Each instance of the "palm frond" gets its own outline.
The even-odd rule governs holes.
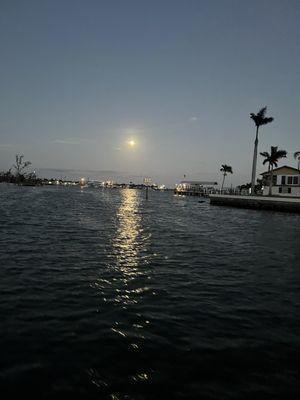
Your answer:
[[[277,151],[278,147],[279,146],[271,146],[271,154],[275,153]]]
[[[273,117],[265,117],[267,118],[263,118],[261,121],[261,125],[264,125],[272,122],[274,119]]]
[[[277,158],[285,158],[287,155],[287,151],[283,150],[278,150],[276,154],[277,156]]]
[[[263,161],[263,165],[267,163],[269,163],[269,166],[273,166],[277,167],[279,158],[280,159],[286,157],[287,153],[285,150],[278,150],[278,147],[276,146],[271,146],[271,150],[270,155],[268,152],[264,152],[260,153],[266,159]]]
[[[300,151],[297,151],[294,153],[294,157],[295,159],[300,156]]]
[[[261,118],[265,118],[265,115],[267,110],[267,106],[266,106],[262,108],[258,111],[257,116],[259,116]]]
[[[257,114],[251,113],[250,114],[250,118],[254,121],[256,126],[259,127],[259,126],[267,124],[273,121],[275,119],[271,117],[265,117],[267,109],[267,107],[265,106],[259,110]]]
[[[232,167],[228,165],[225,164],[220,166],[222,167],[220,170],[221,172],[228,173],[226,172],[230,173],[234,173],[232,171]]]
[[[260,152],[260,155],[267,158],[271,156],[270,155],[268,152]]]

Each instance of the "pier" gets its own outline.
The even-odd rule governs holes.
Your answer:
[[[197,181],[182,181],[181,183],[176,185],[174,190],[174,194],[178,195],[191,196],[200,196],[207,197],[211,193],[215,193],[216,191],[215,187],[217,184],[217,182]]]
[[[209,196],[211,205],[236,207],[252,209],[278,211],[287,212],[300,213],[300,198],[281,197],[255,196],[226,195],[210,194]]]

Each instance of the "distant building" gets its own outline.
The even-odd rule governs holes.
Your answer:
[[[216,186],[218,182],[198,181],[181,181],[180,184],[175,185],[175,191],[174,189],[175,194],[186,195],[190,195],[199,196],[208,194],[214,192],[215,190],[214,186]]]
[[[115,182],[112,180],[108,180],[102,183],[103,187],[108,188],[115,188],[117,186],[116,182]]]
[[[143,184],[146,186],[151,186],[153,185],[152,178],[148,177],[145,177],[143,180]]]
[[[273,170],[273,181],[272,194],[274,195],[283,196],[300,197],[300,171],[295,168],[287,166],[283,166]],[[269,191],[270,177],[270,172],[267,171],[261,174],[263,178],[263,195],[268,195]]]

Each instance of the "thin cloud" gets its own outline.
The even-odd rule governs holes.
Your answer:
[[[79,145],[83,144],[94,143],[94,140],[90,139],[82,138],[64,138],[60,139],[56,139],[50,142],[53,144],[58,144],[75,145]]]
[[[190,117],[188,120],[190,122],[194,122],[198,121],[198,117],[194,116]]]

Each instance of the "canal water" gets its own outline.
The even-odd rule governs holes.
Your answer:
[[[175,197],[171,192],[150,192],[148,202],[143,191],[131,189],[87,189],[55,187],[19,187],[0,185],[0,322],[0,389],[5,396],[32,394],[42,399],[52,399],[63,395],[86,399],[252,399],[257,396],[264,399],[299,398],[300,332],[300,215],[210,206],[208,201],[201,202],[196,198]]]

